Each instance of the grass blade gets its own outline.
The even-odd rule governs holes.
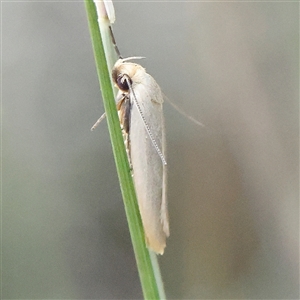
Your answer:
[[[125,148],[121,131],[114,98],[113,88],[111,84],[110,74],[111,66],[108,66],[107,60],[105,54],[111,49],[104,49],[102,41],[107,40],[107,36],[102,36],[109,33],[108,27],[110,24],[108,19],[99,20],[100,26],[103,26],[100,33],[97,20],[98,18],[96,8],[93,0],[85,0],[85,4],[87,13],[90,31],[95,58],[97,71],[103,99],[113,151],[114,156],[123,199],[129,228],[137,265],[143,293],[145,299],[160,299],[160,295],[164,295],[162,282],[160,276],[155,276],[148,249],[146,248],[143,228],[136,197],[132,178]],[[156,280],[160,280],[157,284]]]

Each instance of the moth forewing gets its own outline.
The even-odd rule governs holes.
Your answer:
[[[131,162],[133,169],[133,175],[139,206],[148,246],[156,252],[162,254],[166,244],[166,238],[169,234],[166,201],[165,195],[166,183],[166,165],[163,164],[158,154],[155,150],[146,131],[137,109],[133,104],[131,112],[130,143]],[[141,104],[143,111],[147,111],[146,115],[151,117],[150,129],[158,145],[164,154],[165,151],[163,134],[164,135],[163,123],[162,104],[152,101],[150,95],[143,91],[143,85],[135,89],[138,98]]]
[[[128,93],[130,100],[130,104],[125,105],[126,101],[122,106],[119,114],[122,127],[125,128],[124,120],[129,120],[129,131],[124,133],[128,139],[126,143],[132,168],[134,183],[138,200],[139,208],[145,233],[146,242],[148,247],[157,253],[163,254],[166,243],[166,237],[169,236],[169,229],[166,194],[166,187],[167,175],[166,164],[162,162],[161,154],[165,162],[165,138],[163,108],[163,97],[160,88],[154,79],[140,65],[128,62],[121,59],[116,62],[113,71],[113,78],[117,86],[122,89],[124,94]],[[130,105],[130,116],[126,118],[126,112],[128,112],[128,105]],[[126,77],[127,81],[122,80],[122,76]],[[154,145],[159,149],[160,155]]]

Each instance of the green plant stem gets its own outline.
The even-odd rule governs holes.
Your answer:
[[[85,4],[86,8],[96,64],[97,71],[103,99],[113,151],[122,194],[130,233],[143,292],[145,299],[160,299],[159,295],[159,291],[148,250],[145,245],[144,233],[138,206],[131,174],[118,117],[110,77],[110,73],[107,64],[101,36],[98,25],[96,9],[93,0],[85,0]],[[162,285],[161,281],[158,285]]]

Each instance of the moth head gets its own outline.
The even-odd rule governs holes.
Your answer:
[[[119,59],[115,64],[112,70],[112,78],[115,84],[121,91],[128,92],[129,90],[129,85],[132,85],[133,82],[135,82],[135,77],[140,71],[145,72],[145,69],[138,64],[130,62],[126,62],[130,59],[135,59],[140,58],[142,57],[130,57],[132,58]]]
[[[115,71],[115,73],[113,69],[112,77],[113,75],[113,80],[116,85],[120,91],[127,92],[129,91],[129,85],[132,85],[132,81],[128,74],[124,74],[120,72]]]

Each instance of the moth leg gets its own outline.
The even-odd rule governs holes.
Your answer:
[[[123,135],[124,142],[128,159],[130,166],[131,171],[133,170],[132,166],[130,150],[130,126],[131,106],[130,99],[128,94],[124,93],[122,93],[119,101],[117,104],[118,113],[121,126]]]
[[[127,134],[123,129],[123,134],[124,142],[125,146],[128,159],[130,167],[131,173],[133,170],[132,164],[131,160],[130,147],[130,140],[128,132]]]
[[[101,116],[95,123],[92,127],[91,130],[92,132],[106,117],[106,113],[103,113]],[[121,94],[119,98],[121,99],[117,99],[117,101],[116,105],[118,110],[120,110],[120,106],[122,106],[122,104],[125,98],[125,95],[123,94]]]
[[[97,127],[106,116],[106,113],[103,113],[101,116],[95,123],[92,127],[91,130],[92,131]]]

